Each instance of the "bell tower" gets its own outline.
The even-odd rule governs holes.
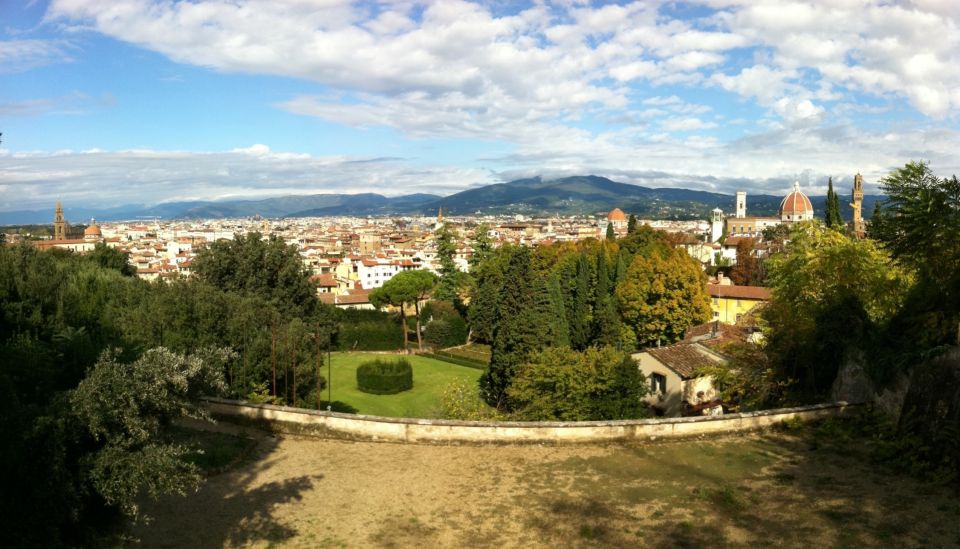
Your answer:
[[[864,194],[862,184],[862,177],[859,173],[855,175],[852,193],[852,197],[853,201],[851,205],[853,212],[853,227],[854,233],[857,238],[864,238],[865,234],[865,226],[862,214],[862,203]]]
[[[66,223],[64,219],[62,206],[59,198],[56,203],[54,226],[54,240],[60,241],[66,239]]]

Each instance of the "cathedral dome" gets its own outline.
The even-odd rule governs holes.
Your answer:
[[[612,222],[622,222],[627,220],[626,216],[624,212],[618,208],[615,208],[609,212],[607,219]]]
[[[799,183],[795,182],[793,191],[786,196],[781,203],[779,209],[779,213],[782,221],[800,221],[813,219],[814,210],[811,202],[807,196],[799,190]]]
[[[102,238],[102,233],[100,228],[95,221],[91,220],[91,224],[84,230],[84,235],[85,239]]]

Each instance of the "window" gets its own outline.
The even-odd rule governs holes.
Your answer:
[[[655,373],[650,373],[651,388],[651,392],[657,394],[666,394],[666,376],[661,374]]]
[[[720,314],[718,311],[715,311],[714,314],[714,318],[719,318]]]

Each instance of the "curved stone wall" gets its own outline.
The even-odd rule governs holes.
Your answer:
[[[205,403],[214,417],[230,421],[248,422],[271,431],[349,439],[419,443],[590,443],[618,441],[684,438],[710,434],[723,434],[765,429],[787,420],[799,419],[804,421],[843,416],[851,413],[856,408],[846,403],[826,404],[715,416],[584,422],[477,422],[380,417],[301,409],[212,398],[208,398]]]

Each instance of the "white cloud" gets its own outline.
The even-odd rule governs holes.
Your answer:
[[[57,63],[68,62],[73,60],[70,52],[74,49],[68,41],[62,40],[49,40],[29,39],[27,40],[0,40],[0,74],[23,72],[39,67]]]

